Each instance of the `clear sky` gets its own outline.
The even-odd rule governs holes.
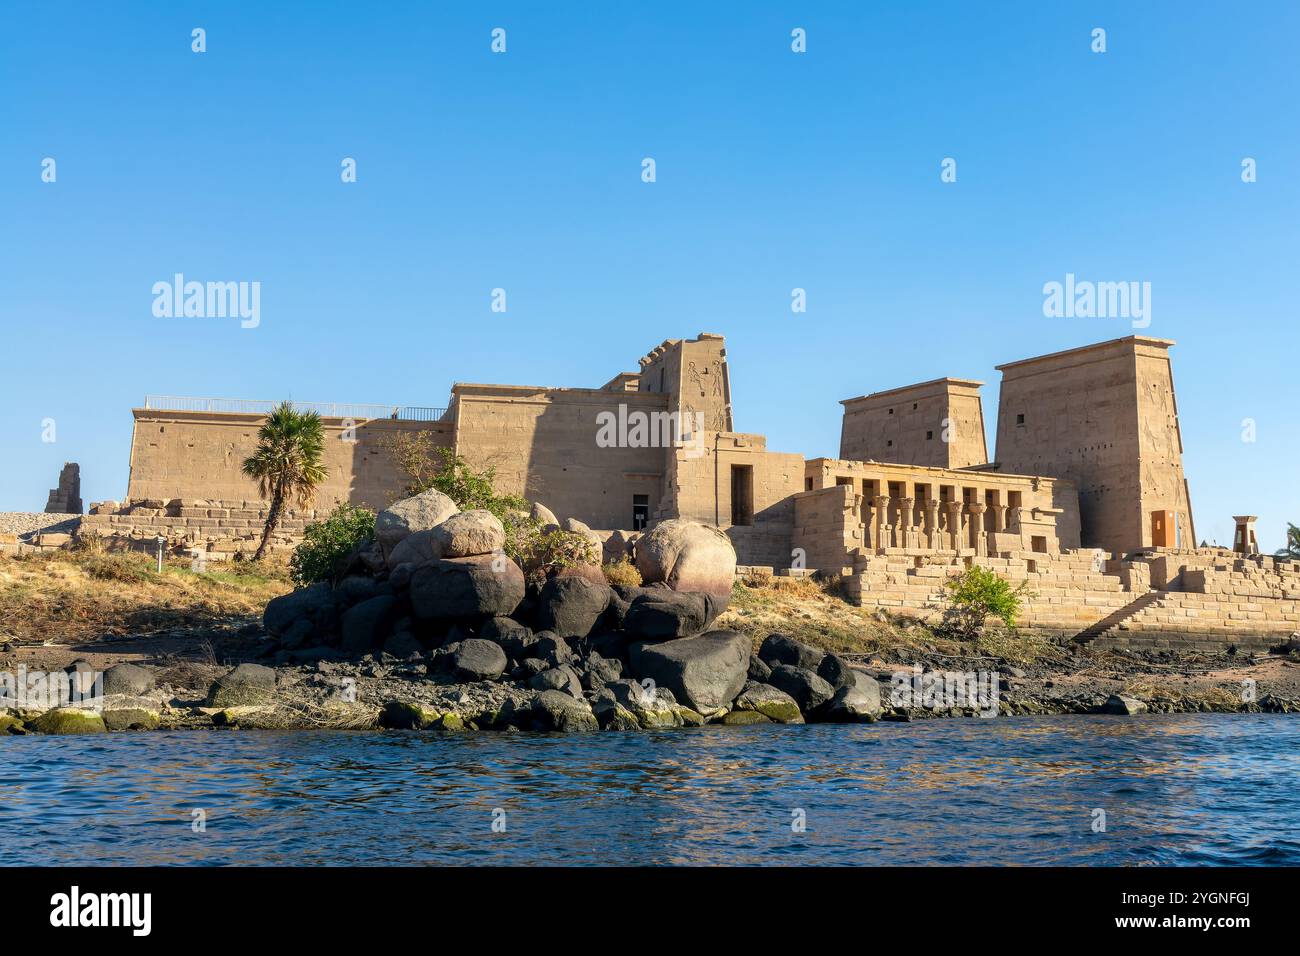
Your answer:
[[[5,350],[0,436],[0,510],[40,510],[64,460],[81,462],[85,502],[125,495],[132,409],[152,394],[444,405],[453,380],[597,387],[664,339],[717,331],[728,336],[737,429],[766,433],[772,450],[836,455],[843,398],[945,375],[983,379],[990,434],[995,420],[999,363],[1133,333],[1128,318],[1045,318],[1043,283],[1079,279],[1151,282],[1151,324],[1140,332],[1170,339],[1197,535],[1230,544],[1233,513],[1258,513],[1261,547],[1280,547],[1286,520],[1300,523],[1297,378],[1300,227],[1300,3],[1269,3],[381,3],[44,3],[5,0],[0,11],[0,320]],[[195,280],[261,282],[260,322],[154,317],[152,286],[180,272]],[[508,312],[491,312],[491,289],[506,289]],[[357,183],[340,182],[344,157],[357,160]],[[794,287],[807,290],[807,312],[790,311]],[[807,53],[792,53],[792,29],[806,29]],[[956,159],[957,182],[941,182],[943,159]],[[191,51],[193,28],[206,29],[206,53]],[[1095,27],[1106,29],[1106,53],[1091,52]],[[655,159],[657,182],[642,182],[643,158]],[[506,53],[489,49],[496,27],[506,30]],[[1256,160],[1257,182],[1242,182],[1244,158]],[[43,159],[55,159],[56,181],[42,182]]]

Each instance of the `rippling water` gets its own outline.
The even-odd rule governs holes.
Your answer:
[[[0,823],[6,863],[300,864],[556,863],[561,864],[1300,864],[1300,803],[1294,796],[1300,761],[1300,720],[1280,715],[1179,715],[1173,716],[938,720],[853,726],[711,728],[585,736],[312,732],[168,732],[86,737],[12,737],[0,741]],[[193,809],[206,812],[206,832],[193,832]],[[1106,832],[1093,832],[1096,807],[1106,811]],[[806,833],[790,827],[799,809],[806,815]]]

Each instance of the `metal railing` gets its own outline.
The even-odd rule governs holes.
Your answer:
[[[371,404],[307,402],[293,400],[291,406],[300,411],[314,411],[323,417],[358,420],[389,419],[408,421],[438,421],[446,412],[446,408],[423,406],[399,406]],[[279,403],[274,401],[178,396],[148,395],[145,400],[144,408],[148,410],[182,411],[266,415]]]

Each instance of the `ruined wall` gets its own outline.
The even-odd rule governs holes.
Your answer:
[[[628,436],[635,422],[631,414],[662,416],[668,409],[668,397],[659,393],[589,389],[555,389],[538,387],[458,384],[453,389],[453,414],[456,431],[456,451],[475,467],[494,466],[499,491],[542,502],[561,519],[573,517],[599,529],[632,529],[635,495],[646,495],[651,516],[659,506],[668,448],[662,447],[662,432],[655,432],[653,447],[599,447],[600,413],[609,412],[617,417],[622,405],[629,420]]]
[[[257,485],[242,474],[242,462],[255,450],[257,431],[265,416],[255,414],[135,409],[127,499],[257,500]],[[451,423],[378,419],[362,421],[349,431],[350,420],[325,418],[325,464],[329,478],[318,490],[314,507],[324,512],[344,501],[378,510],[400,497],[404,480],[385,444],[398,432],[429,434],[434,446],[451,447]]]
[[[729,431],[733,429],[729,375],[724,338],[717,334],[702,333],[694,340],[667,340],[641,360],[637,385],[640,390],[669,395],[669,408],[687,415],[702,414],[703,428],[708,431]]]
[[[790,567],[794,513],[792,495],[801,489],[804,463],[802,455],[768,451],[763,435],[711,432],[695,447],[677,449],[670,459],[665,498],[657,517],[683,517],[724,528],[737,549],[738,564],[785,568]]]
[[[844,408],[839,458],[850,460],[869,460],[948,468],[961,468],[988,462],[979,382],[945,378],[842,401]]]
[[[1175,511],[1184,536],[1195,538],[1181,462],[1181,448],[1167,350],[1172,342],[1135,336],[1068,351],[1003,365],[996,456],[999,470],[1073,479],[1079,491],[1082,545],[1122,553],[1151,545],[1151,512],[1158,509]]]

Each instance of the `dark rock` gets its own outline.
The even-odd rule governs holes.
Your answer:
[[[799,704],[800,709],[806,713],[819,707],[831,699],[835,692],[833,687],[810,669],[778,663],[773,666],[769,681],[771,685],[788,694]]]
[[[472,557],[440,560],[420,566],[412,576],[409,587],[411,604],[416,616],[421,619],[469,619],[510,615],[519,605],[525,596],[525,581],[522,571],[513,561],[497,556]]]
[[[333,591],[335,599],[340,605],[349,607],[374,597],[378,594],[379,583],[372,577],[360,575],[352,575],[342,578]]]
[[[155,679],[152,670],[132,663],[121,663],[108,668],[103,674],[103,694],[108,695],[118,695],[141,696],[154,689]]]
[[[588,656],[583,663],[585,669],[607,683],[617,680],[622,676],[623,667],[621,662],[616,659],[606,659],[593,650]]]
[[[385,642],[383,648],[384,652],[400,660],[408,660],[421,657],[424,652],[424,648],[415,636],[408,630],[396,630]]]
[[[520,662],[514,679],[526,682],[538,674],[548,669],[549,665],[544,661],[537,658],[526,658]]]
[[[715,595],[695,592],[678,592],[665,589],[645,589],[632,599],[623,621],[623,627],[630,634],[643,639],[663,639],[689,636],[703,632],[725,607]]]
[[[855,684],[838,689],[830,700],[817,711],[817,719],[832,722],[869,722],[877,720],[883,711],[878,684],[874,680]]]
[[[263,614],[263,626],[269,635],[278,636],[284,633],[301,617],[311,621],[315,630],[329,630],[336,619],[337,609],[331,588],[327,582],[318,582],[307,587],[273,599],[267,605]]]
[[[279,638],[280,646],[287,651],[292,651],[310,643],[317,637],[315,627],[309,618],[299,618]]]
[[[543,729],[570,732],[594,732],[600,729],[599,724],[590,706],[586,701],[557,690],[544,690],[533,700],[532,715],[536,724]]]
[[[417,568],[417,564],[411,563],[398,564],[389,574],[387,583],[398,593],[408,590],[411,578]]]
[[[507,665],[507,657],[500,645],[488,640],[473,638],[462,642],[453,655],[452,665],[458,678],[466,681],[494,680],[500,677]]]
[[[585,637],[591,634],[607,609],[612,595],[610,588],[603,581],[597,584],[581,576],[565,576],[557,575],[547,580],[540,592],[536,614],[538,629],[552,631],[563,637]]]
[[[815,672],[824,656],[824,652],[794,639],[788,635],[780,633],[772,633],[762,643],[757,655],[770,666],[781,664],[808,669]]]
[[[748,679],[759,683],[766,683],[771,673],[771,669],[762,659],[755,655],[750,656],[748,670]]]
[[[857,682],[856,673],[845,660],[832,654],[826,654],[816,668],[816,673],[832,686],[837,691],[844,688],[855,686]]]
[[[392,631],[398,612],[396,598],[381,595],[361,602],[345,612],[340,622],[341,646],[345,651],[352,653],[363,653],[382,646]]]
[[[577,658],[570,644],[563,638],[551,632],[542,631],[536,635],[536,643],[525,649],[528,655],[540,658],[553,667],[563,664],[571,664],[576,662]]]
[[[497,616],[486,621],[479,630],[479,636],[500,644],[510,658],[520,661],[529,656],[527,649],[537,641],[529,628],[510,617]]]
[[[535,690],[544,691],[548,690],[565,692],[574,697],[582,697],[583,687],[578,673],[570,665],[565,664],[543,670],[529,680],[529,687]]]
[[[757,712],[769,720],[782,723],[796,724],[805,722],[795,699],[785,692],[768,684],[751,680],[746,683],[733,705],[737,711]]]
[[[276,682],[276,674],[273,669],[253,663],[242,663],[215,681],[210,687],[207,699],[207,706],[224,708],[236,706],[266,703],[273,696]]]
[[[1147,712],[1149,706],[1144,702],[1128,695],[1113,694],[1099,707],[1099,712],[1104,714],[1135,715]]]
[[[656,644],[643,644],[633,656],[633,675],[639,679],[648,678],[671,691],[677,700],[697,711],[712,712],[729,705],[745,684],[750,648],[749,638],[736,632],[722,630]]]

